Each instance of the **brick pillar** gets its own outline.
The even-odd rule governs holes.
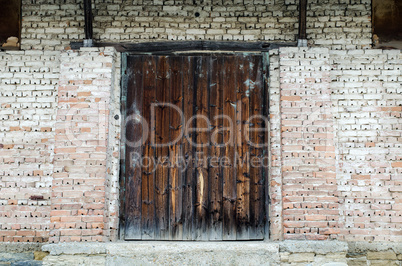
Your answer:
[[[58,107],[56,121],[56,125],[54,169],[54,175],[51,208],[51,223],[50,242],[83,241],[104,241],[108,240],[105,196],[107,171],[107,151],[109,120],[109,109],[114,81],[114,49],[108,48],[84,48],[79,51],[66,51],[61,55],[60,78],[58,93]]]
[[[328,49],[318,48],[282,48],[280,52],[280,92],[282,163],[283,191],[283,227],[285,239],[297,239],[320,240],[336,237],[339,232],[338,224],[339,216],[339,204],[336,178],[333,112],[331,103],[329,53]]]
[[[269,59],[270,68],[269,77],[269,88],[270,104],[269,108],[270,118],[270,155],[271,153],[269,184],[270,205],[269,207],[270,211],[269,215],[270,223],[270,240],[282,240],[283,238],[282,201],[282,192],[281,143],[281,134],[280,87],[279,54],[279,50],[270,50]]]

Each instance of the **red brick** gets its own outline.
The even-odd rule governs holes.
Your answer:
[[[402,167],[402,161],[398,162],[395,162],[391,163],[391,166],[394,167]]]
[[[282,96],[281,99],[283,101],[301,101],[301,97],[299,96]]]

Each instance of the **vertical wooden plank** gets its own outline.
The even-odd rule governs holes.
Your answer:
[[[169,174],[169,205],[170,217],[169,221],[170,233],[169,239],[174,240],[182,240],[183,236],[182,211],[182,204],[183,200],[182,193],[182,168],[180,165],[180,160],[182,137],[183,123],[181,114],[182,110],[183,94],[182,96],[183,82],[183,57],[178,56],[170,57],[171,74],[170,83],[171,90],[170,103],[178,109],[171,107],[169,120],[170,120],[169,131],[171,145],[169,147],[169,158],[170,163]]]
[[[196,122],[197,133],[196,138],[196,152],[195,156],[196,160],[196,195],[195,216],[196,222],[195,227],[196,233],[195,240],[208,240],[207,225],[209,201],[208,197],[209,191],[208,185],[209,185],[208,159],[209,153],[209,89],[208,91],[209,83],[209,77],[208,73],[209,63],[209,57],[202,56],[197,59],[197,70],[195,74],[197,78],[196,87],[196,113],[197,117]]]
[[[271,155],[269,151],[270,147],[270,127],[269,116],[270,118],[269,109],[269,103],[270,97],[268,89],[269,89],[269,54],[270,53],[266,52],[262,54],[261,62],[262,66],[261,69],[262,73],[261,82],[264,84],[262,85],[263,91],[263,110],[262,112],[264,117],[266,117],[266,121],[264,125],[265,134],[264,137],[265,141],[264,144],[262,157],[267,158],[266,163],[263,167],[263,189],[264,207],[263,205],[264,215],[263,222],[264,236],[265,240],[270,238],[269,218],[270,202],[269,187],[270,183],[268,178],[270,169],[269,159]]]
[[[184,183],[183,192],[183,240],[193,240],[194,230],[193,231],[195,196],[195,183],[194,181],[195,171],[193,163],[195,147],[191,144],[195,142],[196,134],[188,131],[187,127],[196,127],[196,120],[190,120],[194,114],[195,109],[194,100],[195,95],[194,88],[195,81],[194,78],[195,69],[196,65],[195,58],[188,56],[183,62],[183,106],[184,120],[186,124],[185,135],[183,139],[183,144],[182,155],[185,160],[186,166],[183,175],[183,185]]]
[[[156,61],[155,56],[144,56],[144,66],[143,73],[144,77],[143,86],[144,90],[143,105],[143,116],[148,125],[148,133],[143,141],[143,163],[144,165],[142,173],[142,239],[155,239],[155,202],[154,195],[155,185],[154,181],[155,177],[154,166],[154,160],[155,152],[151,142],[151,138],[154,134],[155,128],[150,126],[156,121],[150,121],[156,117],[151,117],[151,104],[156,102]]]
[[[237,62],[236,57],[228,55],[224,63],[224,73],[225,77],[224,84],[224,94],[223,101],[224,115],[228,116],[226,117],[223,122],[224,129],[225,157],[228,161],[224,164],[223,177],[223,240],[236,240],[236,179],[235,156],[235,146],[236,140],[234,132],[236,116],[236,66]]]
[[[140,113],[149,124],[151,138],[143,139],[143,148],[128,145],[126,155],[127,182],[126,189],[126,239],[195,240],[229,240],[264,239],[265,209],[264,169],[260,166],[249,165],[255,158],[262,160],[267,148],[261,146],[268,137],[263,131],[250,131],[249,136],[244,135],[248,127],[261,130],[266,126],[263,119],[257,118],[247,123],[248,117],[254,115],[267,115],[264,111],[264,95],[266,94],[262,76],[262,57],[254,55],[240,58],[236,56],[200,57],[169,57],[146,56],[141,60],[129,59],[128,66],[133,72],[129,77],[127,99],[128,115]],[[167,147],[155,147],[151,144],[163,144],[176,139],[193,114],[199,115],[198,119],[190,120],[189,127],[198,128],[197,132],[186,132],[188,138]],[[155,107],[155,119],[152,124],[151,103],[171,103],[183,110],[184,118],[177,111],[165,106]],[[131,138],[129,134],[139,136],[142,131],[140,123],[132,123],[127,126],[128,140],[137,141],[139,137]],[[152,161],[142,169],[137,167],[138,153],[145,158],[154,158],[157,162],[155,174]],[[226,167],[215,167],[208,158],[223,158],[228,158]],[[188,160],[184,172],[176,163],[180,156]],[[213,119],[220,114],[227,115],[229,119]],[[218,147],[220,143],[227,143],[223,148]],[[192,159],[196,160],[197,164],[192,166]],[[173,163],[169,169],[168,162]],[[207,123],[208,117],[212,124]]]
[[[222,240],[223,232],[222,214],[223,180],[223,174],[220,162],[224,147],[222,147],[223,139],[223,131],[222,133],[223,120],[221,116],[223,115],[223,91],[222,80],[225,78],[222,69],[224,60],[224,56],[212,56],[210,71],[211,72],[210,91],[210,118],[212,131],[211,136],[211,145],[209,170],[210,184],[210,196],[209,225],[208,225],[210,232],[209,240],[216,241]]]
[[[264,182],[265,182],[261,163],[252,163],[250,170],[250,239],[264,239],[264,233],[265,211],[264,208]],[[250,116],[263,116],[264,101],[263,99],[264,95],[262,77],[262,56],[251,56],[250,65],[250,80],[254,83],[254,88],[250,88]],[[250,121],[250,131],[249,135],[250,139],[250,162],[261,162],[263,155],[265,136],[264,132],[262,131],[266,125],[264,123],[264,119],[256,117]]]
[[[237,105],[236,116],[236,142],[237,178],[237,193],[236,210],[237,240],[249,240],[249,234],[250,212],[249,205],[250,184],[249,173],[249,147],[245,136],[248,132],[249,104],[249,94],[254,85],[252,80],[250,80],[249,73],[249,57],[245,55],[238,55],[237,74],[237,100],[236,107]]]
[[[126,198],[125,211],[126,216],[125,239],[130,240],[137,240],[141,239],[141,209],[142,205],[141,198],[141,171],[141,158],[142,152],[141,137],[142,129],[140,117],[142,112],[143,71],[143,67],[142,57],[136,56],[129,56],[127,64],[128,77],[127,100],[126,127],[125,137],[126,143]]]
[[[155,239],[165,240],[169,240],[169,186],[168,188],[169,172],[168,164],[169,158],[169,149],[167,145],[169,141],[169,116],[170,108],[167,108],[164,104],[170,102],[170,90],[169,86],[170,80],[170,70],[167,56],[157,56],[156,96],[157,106],[155,109],[156,124],[155,122],[155,145],[156,157],[155,188],[155,206],[156,210],[155,231]]]
[[[307,33],[306,35],[307,27],[307,0],[299,0],[299,24],[298,38],[299,40],[303,40],[307,39]]]
[[[127,189],[126,176],[126,153],[127,155],[125,141],[121,141],[120,145],[121,153],[121,157],[120,170],[121,174],[119,182],[120,188],[120,204],[119,213],[120,211],[119,227],[123,230],[120,230],[119,235],[120,239],[125,239],[125,234],[126,203],[126,194]],[[123,123],[121,126],[122,136],[126,131],[126,127],[124,123],[126,118],[124,117],[127,113],[127,89],[128,85],[127,64],[127,57],[128,57],[127,53],[122,53],[121,58],[122,62],[121,71],[122,69],[121,85],[122,83],[121,90],[121,113],[123,117],[124,121],[121,122]]]

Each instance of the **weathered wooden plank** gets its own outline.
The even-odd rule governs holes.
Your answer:
[[[92,5],[92,1],[90,0],[84,0],[84,21],[85,21],[84,25],[85,39],[88,40],[92,40],[93,38],[93,24]]]
[[[169,218],[170,234],[169,239],[174,240],[182,240],[183,236],[182,211],[182,205],[183,201],[182,188],[183,183],[182,180],[182,168],[180,165],[181,149],[183,124],[184,122],[181,117],[183,97],[182,91],[183,89],[183,57],[177,56],[172,56],[170,59],[171,72],[170,85],[171,92],[170,99],[170,103],[178,109],[171,107],[170,114],[169,137],[171,143],[169,147],[169,158],[170,163],[169,174],[169,198],[170,220]]]
[[[307,39],[307,33],[306,35],[307,27],[307,0],[299,0],[299,13],[298,34],[298,39]]]
[[[209,124],[208,120],[209,114],[209,77],[208,73],[209,67],[209,57],[203,56],[197,58],[197,67],[195,75],[197,80],[196,83],[196,97],[195,101],[197,118],[196,119],[196,128],[197,132],[196,139],[196,152],[195,156],[196,160],[196,202],[195,207],[196,233],[195,240],[207,240],[208,238],[207,230],[208,208],[209,202],[208,195],[209,175],[207,162],[209,154]]]
[[[156,95],[157,105],[155,109],[155,118],[156,116],[155,131],[156,168],[155,177],[155,206],[156,210],[155,231],[155,239],[165,240],[169,240],[169,183],[168,185],[169,175],[169,170],[168,166],[169,156],[169,149],[167,145],[169,141],[169,116],[170,108],[167,108],[164,104],[170,102],[170,90],[169,86],[170,72],[168,57],[164,56],[157,57],[157,66]]]
[[[225,152],[225,157],[227,158],[227,162],[224,166],[223,175],[223,240],[236,240],[236,179],[235,156],[235,144],[236,138],[234,130],[235,129],[236,113],[236,67],[237,61],[235,56],[227,56],[224,65],[224,73],[225,79],[223,84],[224,88],[223,106],[224,114],[228,117],[224,119],[223,124],[225,130],[224,134]]]
[[[269,118],[270,120],[269,107],[270,96],[269,93],[269,53],[262,53],[261,65],[262,65],[261,69],[262,73],[261,77],[263,90],[263,108],[262,112],[265,119],[264,129],[265,131],[264,137],[265,141],[264,144],[262,158],[268,158],[264,161],[266,162],[263,166],[263,195],[264,199],[263,206],[263,224],[264,230],[263,234],[265,239],[269,239],[270,237],[269,219],[270,201],[269,188],[270,184],[268,179],[269,175],[269,160],[270,152],[269,154],[270,140],[270,134],[269,130],[270,126]]]
[[[223,115],[223,91],[222,80],[225,78],[222,74],[223,63],[224,61],[224,56],[218,56],[220,55],[211,57],[210,68],[211,73],[210,90],[210,110],[209,119],[210,117],[212,131],[211,136],[211,145],[209,170],[210,184],[210,194],[209,225],[208,225],[210,232],[209,240],[218,241],[222,240],[223,232],[222,214],[223,180],[223,174],[220,162],[221,156],[223,153],[223,131],[222,133],[223,120],[221,116]]]
[[[264,94],[262,76],[262,60],[261,56],[252,56],[250,62],[250,79],[254,84],[254,88],[250,88],[250,114],[256,118],[250,120],[250,162],[260,162],[256,164],[251,164],[250,175],[251,188],[250,201],[250,239],[264,239],[264,217],[265,213],[264,208],[264,179],[262,165],[263,154],[265,138],[265,134],[262,130],[265,126],[263,117],[263,98]]]
[[[236,139],[237,163],[237,190],[236,213],[236,218],[237,232],[236,236],[238,240],[249,240],[249,225],[250,221],[249,198],[250,191],[249,166],[249,152],[246,134],[248,135],[249,101],[250,88],[254,86],[253,82],[249,77],[249,63],[250,57],[244,55],[238,56],[237,73],[237,104],[236,117],[237,135]]]
[[[156,102],[156,58],[153,56],[144,56],[144,66],[143,73],[144,77],[143,86],[144,90],[143,105],[143,115],[144,119],[147,123],[142,130],[148,130],[147,134],[143,137],[147,137],[143,141],[143,151],[144,165],[142,173],[142,239],[155,239],[155,200],[154,196],[155,184],[154,160],[155,152],[151,142],[151,136],[154,136],[155,132],[155,128],[150,126],[156,121],[150,121],[156,117],[151,117],[151,104]]]
[[[268,137],[264,131],[252,131],[246,136],[247,129],[262,129],[266,126],[263,118],[255,118],[248,125],[247,118],[253,115],[267,115],[263,110],[265,90],[263,80],[262,57],[258,55],[178,56],[142,56],[140,61],[128,61],[128,68],[135,72],[129,76],[128,99],[128,114],[142,114],[145,120],[149,123],[150,137],[142,140],[143,148],[128,145],[126,149],[126,166],[127,178],[125,206],[126,218],[126,239],[185,240],[230,240],[263,239],[265,222],[265,190],[264,169],[260,166],[249,165],[252,160],[262,158],[266,152],[266,147],[261,146]],[[157,166],[149,162],[142,170],[134,167],[139,155],[133,156],[136,151],[145,158],[156,158]],[[185,138],[179,138],[179,142],[161,147],[153,144],[164,144],[176,139],[186,124],[198,132],[185,131]],[[140,136],[142,131],[140,123],[130,123],[126,131],[134,136]],[[177,163],[180,156],[187,159],[184,172]],[[183,117],[176,111],[162,103],[170,103],[183,110]],[[151,117],[151,106],[154,102],[160,104],[155,109],[154,117]],[[220,114],[225,114],[227,118],[213,119]],[[217,165],[212,162],[214,157],[220,160]],[[219,167],[222,161],[228,163],[223,167]],[[197,119],[191,119],[194,114],[198,115]],[[191,164],[195,158],[196,165]]]
[[[126,126],[126,130],[125,134],[126,140],[126,180],[127,184],[126,189],[126,211],[125,209],[126,218],[125,239],[136,240],[141,239],[141,209],[142,205],[141,198],[141,162],[140,158],[142,154],[141,136],[142,128],[139,118],[142,111],[143,85],[143,64],[142,57],[133,57],[127,58],[128,74],[127,103]]]
[[[183,175],[183,240],[194,240],[194,219],[195,191],[195,181],[194,183],[195,169],[193,163],[193,157],[195,149],[194,145],[191,144],[195,142],[196,134],[188,131],[186,128],[184,133],[182,155],[185,160],[186,166]],[[194,74],[196,65],[194,57],[187,57],[183,62],[183,108],[184,120],[189,127],[196,127],[196,120],[190,121],[195,112],[194,97],[195,93],[194,88]]]
[[[214,41],[172,41],[168,42],[134,43],[103,42],[102,43],[96,42],[94,43],[94,47],[114,47],[119,52],[130,52],[134,54],[144,53],[148,53],[152,52],[154,54],[160,53],[165,55],[168,53],[173,53],[179,51],[192,51],[196,50],[213,51],[226,51],[230,52],[237,51],[248,51],[246,52],[255,51],[259,52],[262,51],[268,51],[272,49],[277,49],[281,47],[293,47],[297,46],[297,42],[230,42],[222,41],[224,42]],[[71,49],[78,49],[84,46],[83,42],[70,42]]]

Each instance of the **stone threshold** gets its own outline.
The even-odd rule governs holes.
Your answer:
[[[44,265],[67,265],[74,262],[84,265],[148,265],[154,264],[173,265],[226,265],[230,264],[257,265],[275,265],[279,260],[279,244],[271,242],[183,242],[157,241],[131,241],[129,242],[99,243],[65,243],[44,245],[43,250],[51,253],[44,262]]]
[[[337,263],[332,265],[346,265],[346,254],[349,246],[346,242],[334,241],[290,241],[274,242],[252,241],[208,242],[138,241],[128,242],[98,243],[68,243],[50,244],[43,246],[42,250],[51,253],[44,261],[44,265],[68,265],[72,263],[76,265],[152,265],[156,264],[171,265],[279,265],[287,261],[313,262],[317,260],[320,266],[326,263]],[[328,254],[332,255],[327,259]]]
[[[382,242],[353,242],[331,241],[289,241],[272,242],[250,241],[216,242],[142,241],[99,243],[85,243],[81,242],[49,244],[43,246],[42,250],[50,254],[43,260],[43,265],[106,265],[110,266],[125,265],[307,265],[316,266],[379,265],[402,265],[402,243]]]
[[[24,243],[0,243],[0,265],[43,265],[75,265],[153,265],[157,264],[166,265],[309,265],[313,266],[380,265],[393,265],[398,266],[402,265],[402,243],[388,242],[353,242],[331,241],[288,241],[271,242],[265,241],[199,242],[147,241],[141,241],[98,243],[79,242],[52,244]],[[31,260],[35,252],[35,261]]]
[[[117,242],[101,243],[79,242],[74,242],[43,245],[42,250],[50,253],[50,255],[70,255],[85,254],[89,255],[106,254],[110,255],[125,254],[127,250],[146,253],[163,252],[169,253],[203,251],[212,252],[223,251],[249,251],[280,252],[290,252],[294,253],[301,252],[313,252],[319,254],[324,254],[334,252],[344,252],[348,251],[348,243],[340,241],[232,241],[210,242],[176,241],[121,241]]]

